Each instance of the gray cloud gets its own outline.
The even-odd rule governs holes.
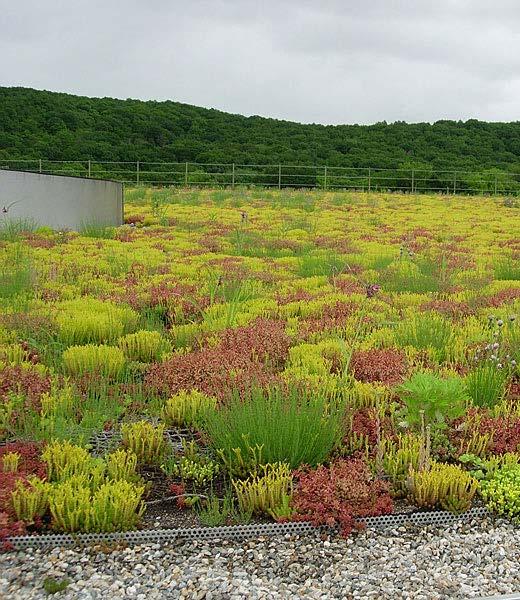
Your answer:
[[[430,121],[448,118],[453,119],[520,120],[520,3],[516,0],[437,0],[370,0],[312,0],[222,0],[181,2],[176,0],[128,0],[124,3],[111,0],[61,0],[9,2],[2,0],[0,14],[0,84],[27,86],[95,96],[131,97],[145,99],[170,99],[248,115],[256,114],[306,122],[337,123],[369,123],[383,120]]]

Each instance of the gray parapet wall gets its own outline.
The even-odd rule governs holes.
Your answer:
[[[34,221],[38,226],[48,226],[58,230],[78,230],[87,225],[118,226],[123,224],[123,184],[113,181],[89,179],[84,178],[7,170],[0,169],[0,221],[25,219]]]

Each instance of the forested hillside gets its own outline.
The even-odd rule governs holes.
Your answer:
[[[512,173],[520,173],[520,122],[504,123],[439,121],[433,124],[379,123],[367,126],[353,125],[329,126],[297,123],[253,116],[247,117],[170,101],[163,102],[80,97],[72,95],[22,88],[5,88],[0,88],[0,158],[40,158],[58,160],[87,159],[113,161],[166,161],[310,164],[337,166],[408,167],[481,171],[498,169]]]

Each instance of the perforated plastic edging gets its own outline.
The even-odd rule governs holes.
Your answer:
[[[309,522],[291,522],[286,523],[255,524],[234,526],[132,531],[117,533],[51,534],[19,536],[11,537],[8,541],[15,550],[22,550],[28,548],[44,548],[121,542],[129,545],[152,544],[166,544],[173,541],[203,540],[207,541],[223,539],[241,540],[264,536],[302,535],[310,533],[316,529]],[[444,511],[418,512],[402,514],[395,514],[359,519],[359,523],[363,523],[370,529],[382,530],[407,525],[449,525],[457,521],[483,517],[490,513],[483,507],[477,507],[459,515]]]
[[[406,525],[426,526],[427,525],[448,526],[456,522],[469,520],[489,516],[489,511],[484,507],[476,507],[460,514],[456,514],[446,511],[435,511],[402,513],[385,515],[374,517],[367,517],[362,520],[368,529],[385,529],[398,527]]]

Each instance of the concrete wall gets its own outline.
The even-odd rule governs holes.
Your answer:
[[[117,182],[14,171],[0,169],[0,221],[6,219],[32,219],[39,225],[49,226],[58,230],[68,229],[77,230],[83,225],[95,223],[100,225],[117,226],[123,224],[123,185]]]

